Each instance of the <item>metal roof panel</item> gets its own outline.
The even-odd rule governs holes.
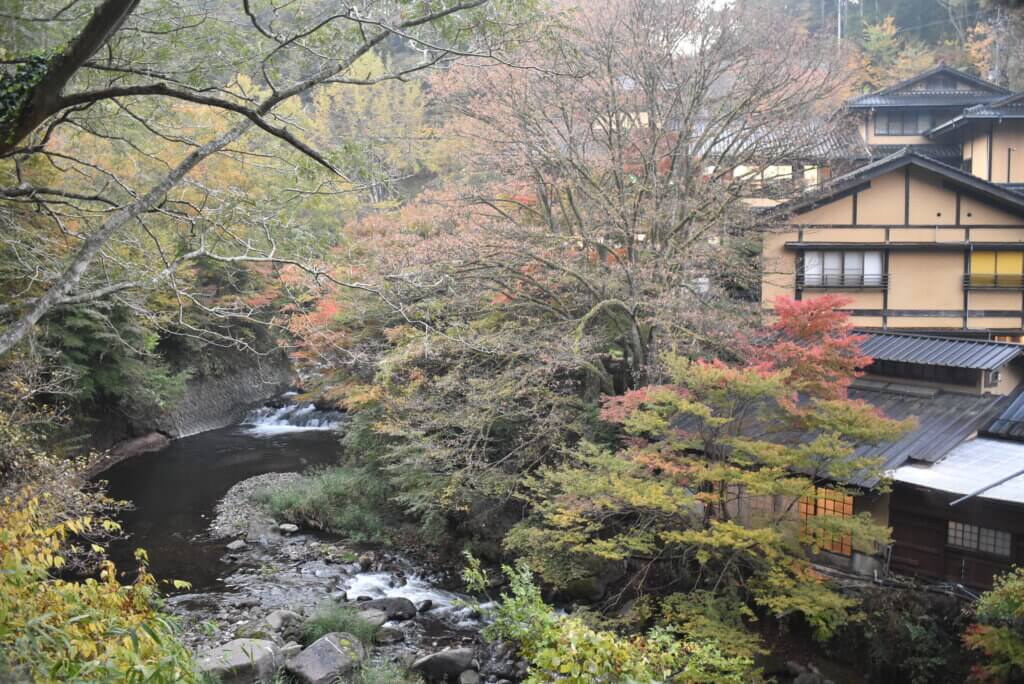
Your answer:
[[[899,333],[864,332],[867,338],[861,345],[861,351],[875,359],[896,362],[982,370],[997,370],[1024,353],[1024,347],[1016,344],[970,339]]]

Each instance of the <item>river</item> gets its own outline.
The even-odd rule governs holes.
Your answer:
[[[340,447],[336,428],[342,417],[339,413],[317,411],[309,404],[265,408],[252,412],[244,424],[179,439],[160,451],[138,455],[117,463],[99,476],[108,482],[110,496],[131,502],[134,508],[118,516],[130,537],[111,546],[111,556],[120,569],[134,568],[133,549],[142,548],[148,552],[152,571],[158,578],[186,580],[198,591],[211,588],[230,569],[223,561],[224,540],[210,539],[206,533],[217,503],[233,485],[250,477],[273,472],[294,472],[337,462]]]
[[[234,553],[225,548],[229,540],[210,533],[218,504],[236,484],[266,474],[296,472],[338,462],[343,414],[315,410],[311,404],[284,404],[251,412],[244,424],[177,440],[164,449],[120,461],[99,476],[108,482],[110,496],[131,502],[134,507],[119,516],[128,537],[111,545],[110,554],[127,581],[133,577],[135,548],[147,549],[151,572],[160,580],[186,580],[192,587],[184,592],[162,582],[167,609],[183,618],[185,642],[200,652],[246,634],[273,610],[291,610],[308,615],[327,601],[400,597],[425,608],[414,619],[387,623],[393,643],[373,647],[374,658],[401,660],[406,654],[479,643],[480,622],[442,575],[416,565],[402,554],[386,549],[367,549],[375,561],[365,565],[353,562],[353,553],[343,540],[308,531],[282,536],[262,513],[243,520],[270,530],[269,541],[253,541],[251,533],[232,536],[249,541]],[[500,667],[509,672],[515,665],[506,659]],[[331,554],[342,549],[343,559]]]

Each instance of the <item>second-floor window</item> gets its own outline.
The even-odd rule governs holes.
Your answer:
[[[1007,288],[1016,289],[1024,287],[1024,252],[1018,251],[989,251],[979,250],[971,252],[971,260],[970,273],[967,278],[967,283],[970,287],[981,288]]]
[[[933,118],[931,112],[903,111],[894,111],[892,112],[876,112],[874,119],[875,135],[917,135],[933,127]]]
[[[845,250],[839,251],[825,251],[809,250],[804,253],[803,274],[803,287],[880,287],[884,284],[882,251]]]

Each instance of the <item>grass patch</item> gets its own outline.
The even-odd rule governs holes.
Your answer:
[[[422,679],[398,664],[390,663],[366,663],[353,680],[353,684],[422,684]]]
[[[386,542],[388,525],[382,512],[387,507],[387,488],[382,477],[367,469],[338,466],[319,470],[304,476],[300,480],[258,493],[255,500],[266,506],[276,518],[302,525],[343,535],[353,540],[367,542]]]
[[[366,645],[370,645],[377,628],[374,624],[361,617],[355,607],[344,604],[326,604],[319,607],[304,623],[301,631],[303,642],[308,645],[326,634],[333,632],[345,632],[350,634]]]

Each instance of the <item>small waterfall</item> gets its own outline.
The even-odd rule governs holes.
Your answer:
[[[318,409],[313,403],[286,403],[281,405],[261,407],[250,412],[243,421],[242,425],[248,434],[256,436],[272,436],[284,433],[317,430],[333,430],[341,424],[345,414],[339,411],[325,410]]]
[[[465,629],[480,626],[480,616],[467,606],[468,596],[441,589],[426,579],[416,574],[411,574],[399,579],[387,572],[362,572],[353,576],[345,587],[350,600],[354,600],[361,596],[368,596],[372,598],[397,597],[407,598],[415,604],[428,600],[434,605],[430,614],[456,628]],[[481,606],[487,608],[492,607],[493,603],[486,603]]]

